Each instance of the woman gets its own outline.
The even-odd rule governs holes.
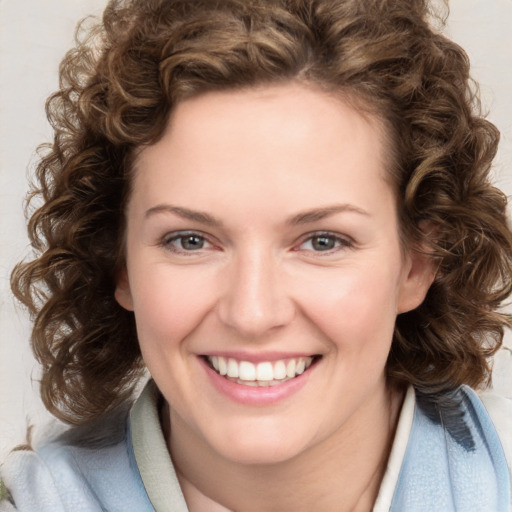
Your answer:
[[[33,348],[43,367],[41,390],[46,407],[57,417],[76,426],[44,443],[12,452],[1,472],[6,487],[2,510],[236,511],[339,510],[510,510],[510,475],[504,450],[508,403],[488,404],[492,418],[472,388],[484,387],[491,375],[487,358],[499,348],[509,318],[497,311],[511,287],[511,237],[505,221],[506,197],[489,183],[488,174],[499,132],[478,114],[464,51],[428,26],[428,7],[424,1],[297,0],[111,1],[100,24],[65,58],[61,70],[61,89],[47,104],[56,140],[38,167],[39,186],[33,193],[44,201],[30,219],[29,230],[39,258],[16,267],[12,289],[34,314]],[[146,366],[152,378],[128,414],[134,388]]]

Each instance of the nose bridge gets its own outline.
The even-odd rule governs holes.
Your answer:
[[[221,320],[240,334],[246,337],[255,337],[263,335],[269,330],[286,325],[292,319],[294,312],[293,303],[287,293],[286,287],[280,275],[279,264],[268,248],[253,246],[247,250],[241,251],[233,260],[229,275],[225,293],[219,306]]]

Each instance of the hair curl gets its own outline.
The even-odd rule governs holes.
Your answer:
[[[12,276],[12,290],[34,315],[32,347],[43,368],[41,392],[46,407],[59,418],[75,424],[97,417],[128,399],[143,369],[133,314],[122,309],[114,299],[116,273],[123,263],[124,206],[129,195],[131,164],[136,148],[156,142],[162,134],[174,105],[188,97],[210,91],[298,80],[357,100],[383,119],[390,133],[393,166],[390,171],[397,193],[403,238],[430,247],[439,264],[438,274],[422,306],[398,317],[387,369],[390,378],[411,383],[426,394],[453,389],[464,383],[478,387],[490,377],[488,358],[499,348],[508,318],[497,310],[510,291],[512,242],[505,218],[506,197],[490,184],[488,175],[499,137],[497,129],[482,117],[469,74],[469,63],[465,51],[431,27],[428,1],[424,0],[111,0],[100,23],[92,25],[86,20],[77,31],[77,46],[66,55],[60,67],[60,90],[48,99],[47,113],[56,137],[41,158],[30,198],[43,200],[30,218],[28,230],[37,257],[16,267]],[[430,234],[420,226],[433,226]]]

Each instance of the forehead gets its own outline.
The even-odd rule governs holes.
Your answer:
[[[155,203],[178,199],[187,202],[187,207],[200,202],[202,209],[208,206],[209,196],[220,191],[235,202],[250,201],[262,197],[281,199],[280,194],[288,192],[287,201],[303,208],[315,207],[322,197],[335,203],[343,199],[370,203],[383,193],[388,193],[386,165],[387,146],[382,125],[377,117],[361,113],[341,99],[299,84],[290,84],[281,86],[265,87],[237,91],[209,93],[184,101],[175,108],[163,137],[157,143],[142,150],[136,160],[134,192],[144,190],[147,201]]]
[[[365,132],[380,142],[375,149],[384,164],[385,155],[383,150],[386,143],[386,131],[381,120],[377,115],[371,114],[366,102],[351,95],[329,93],[312,86],[292,82],[281,85],[253,87],[239,90],[210,92],[181,102],[173,110],[165,136],[181,137],[181,142],[188,141],[194,143],[208,135],[208,139],[217,137],[217,143],[223,136],[227,145],[230,138],[241,138],[245,135],[247,139],[257,140],[257,136],[267,133],[269,129],[282,129],[279,139],[274,141],[276,146],[294,138],[299,142],[300,138],[318,142],[320,138],[338,143],[345,139],[349,139],[360,136],[361,132]],[[344,120],[349,119],[350,127]],[[200,133],[199,138],[193,136]]]

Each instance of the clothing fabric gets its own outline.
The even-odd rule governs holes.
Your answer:
[[[127,416],[127,411],[116,411],[108,420],[96,425],[75,428],[32,450],[13,451],[1,467],[0,476],[11,493],[15,506],[6,499],[0,504],[0,512],[104,512],[188,512],[160,425],[158,411],[159,392],[151,380]],[[453,511],[476,512],[508,512],[512,510],[510,491],[511,479],[503,447],[509,449],[512,429],[512,401],[484,397],[484,403],[492,411],[502,442],[483,403],[471,389],[466,388],[433,403],[410,388],[406,394],[388,464],[373,512],[448,512]]]
[[[470,388],[463,388],[456,395],[448,397],[447,404],[432,404],[419,401],[415,411],[413,425],[391,508],[392,512],[405,511],[423,512],[438,511],[511,511],[510,476],[504,452],[494,426],[482,403]]]

